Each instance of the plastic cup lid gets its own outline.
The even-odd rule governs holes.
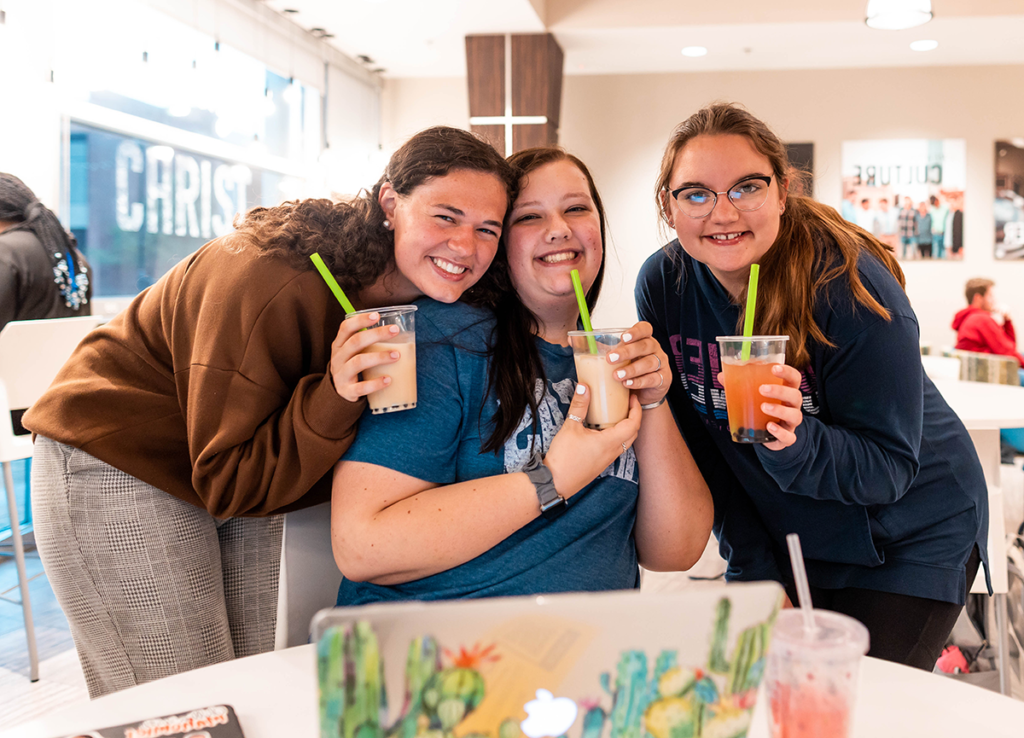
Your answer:
[[[816,628],[813,632],[805,629],[803,615],[799,609],[786,609],[779,613],[773,635],[773,648],[777,646],[787,651],[794,652],[799,651],[802,656],[809,657],[833,658],[840,656],[859,657],[867,652],[869,645],[869,635],[866,627],[855,619],[839,613],[818,609],[813,611]]]

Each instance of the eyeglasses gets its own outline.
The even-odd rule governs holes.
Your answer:
[[[680,210],[690,218],[700,218],[708,216],[717,204],[718,195],[727,194],[729,201],[738,210],[747,212],[758,210],[766,203],[772,176],[753,176],[742,180],[726,191],[716,192],[706,188],[686,186],[670,191],[670,195],[675,199]]]

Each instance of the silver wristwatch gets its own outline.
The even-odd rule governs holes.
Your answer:
[[[543,462],[543,458],[540,453],[535,453],[523,470],[535,487],[539,501],[541,514],[546,520],[552,520],[563,513],[567,505],[565,498],[559,495],[553,483],[553,478],[551,472]]]

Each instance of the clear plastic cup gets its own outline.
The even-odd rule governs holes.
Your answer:
[[[816,628],[813,632],[806,631],[803,613],[798,609],[787,609],[779,612],[768,656],[765,684],[772,738],[846,738],[852,734],[851,725],[857,686],[859,664],[869,645],[869,635],[864,625],[852,618],[838,613],[817,609],[813,611]]]
[[[610,427],[627,417],[629,409],[629,389],[614,374],[629,363],[621,362],[611,365],[606,356],[620,345],[625,327],[590,331],[570,331],[568,335],[573,352],[579,382],[586,385],[592,393],[584,425],[590,428],[602,429]]]
[[[386,376],[391,377],[391,383],[384,388],[368,395],[367,400],[373,414],[387,413],[416,408],[417,402],[415,326],[414,320],[417,307],[412,305],[403,305],[357,311],[345,317],[374,312],[380,314],[380,320],[373,327],[388,325],[399,325],[400,332],[388,340],[373,344],[361,353],[398,351],[400,356],[397,362],[379,365],[361,372],[364,381]]]
[[[761,411],[761,404],[767,400],[758,390],[762,384],[783,384],[783,380],[771,373],[773,365],[785,363],[785,353],[788,336],[718,336],[717,340],[719,345],[729,424],[732,440],[739,443],[764,443],[776,440],[767,429],[767,423],[775,419]],[[749,353],[744,357],[744,349],[749,345]]]

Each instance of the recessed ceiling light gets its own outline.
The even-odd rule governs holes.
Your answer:
[[[869,27],[884,30],[899,30],[915,27],[929,22],[933,17],[931,5],[931,0],[868,0],[865,22]]]
[[[939,44],[936,40],[925,39],[915,41],[910,44],[910,48],[914,51],[920,52],[933,50],[937,48]]]
[[[700,46],[689,46],[684,48],[680,51],[684,56],[691,57],[700,57],[706,55],[708,52],[707,48]]]

